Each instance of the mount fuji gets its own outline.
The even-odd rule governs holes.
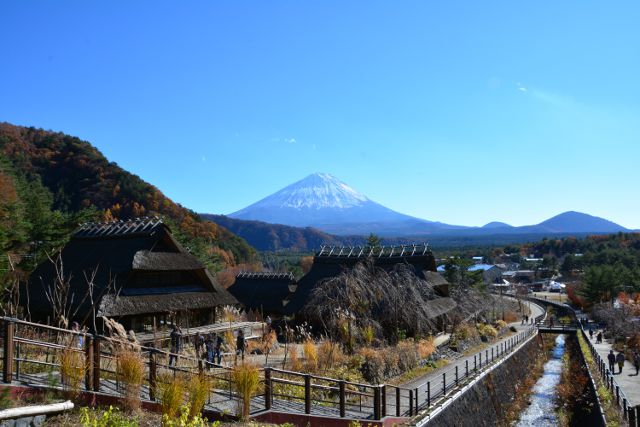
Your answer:
[[[376,233],[382,235],[402,235],[418,233],[425,233],[464,228],[416,218],[394,211],[371,200],[332,175],[325,173],[316,173],[306,177],[247,207],[229,215],[231,218],[262,221],[271,223],[302,227],[314,227],[326,232],[340,235]]]

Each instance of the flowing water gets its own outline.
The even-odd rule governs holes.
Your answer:
[[[519,427],[527,427],[531,426],[542,427],[552,427],[557,425],[557,420],[555,414],[555,409],[556,387],[560,380],[563,364],[562,357],[565,351],[565,335],[559,334],[555,341],[556,344],[550,359],[544,366],[544,372],[535,385],[531,397],[531,404],[521,415],[520,419],[515,425]]]

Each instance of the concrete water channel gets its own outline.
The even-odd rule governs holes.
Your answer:
[[[530,404],[521,415],[519,420],[515,425],[518,427],[527,427],[534,426],[538,427],[557,426],[557,419],[555,414],[557,393],[556,388],[560,381],[563,365],[563,356],[565,352],[565,334],[559,334],[555,340],[555,346],[552,351],[551,359],[544,365],[542,375],[535,384],[533,390],[530,400]]]

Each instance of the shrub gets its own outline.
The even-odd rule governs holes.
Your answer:
[[[391,348],[385,348],[378,352],[384,363],[384,377],[389,377],[397,375],[400,371],[400,357],[399,353]]]
[[[69,391],[75,396],[79,393],[82,383],[86,373],[86,367],[85,354],[74,347],[69,346],[62,349],[60,356],[60,372],[64,388]]]
[[[248,418],[250,411],[250,403],[251,399],[258,389],[260,381],[260,379],[258,367],[249,363],[243,363],[236,366],[232,373],[232,380],[234,388],[240,398],[241,408],[241,417],[244,421]]]
[[[170,419],[175,419],[183,402],[185,393],[185,380],[180,376],[175,376],[168,374],[159,375],[157,381],[162,414]]]
[[[220,425],[219,421],[212,423],[208,423],[199,413],[194,416],[189,415],[193,412],[193,408],[188,405],[184,405],[180,407],[180,418],[170,418],[167,414],[163,415],[162,422],[163,426],[168,427],[216,427]]]
[[[318,365],[318,353],[316,345],[312,339],[306,339],[303,344],[303,351],[305,356],[306,370],[309,372],[316,372]]]
[[[414,368],[418,366],[419,359],[419,355],[415,344],[410,341],[406,340],[398,343],[397,347],[397,351],[399,358],[398,363],[398,367],[401,372],[405,372]]]
[[[209,396],[210,391],[212,387],[212,382],[205,374],[199,374],[192,377],[189,383],[189,392],[188,403],[190,411],[189,415],[192,419],[201,414],[205,404]]]
[[[417,348],[420,359],[427,359],[430,355],[434,353],[436,349],[433,337],[430,337],[425,339],[421,339],[418,343]]]
[[[86,407],[81,408],[80,420],[83,427],[138,427],[139,424],[137,420],[126,416],[117,409],[110,406],[108,410],[101,413],[101,414],[95,409],[90,409]]]
[[[507,327],[507,323],[505,321],[501,320],[497,320],[495,323],[495,328],[499,331]]]
[[[366,346],[370,346],[372,344],[375,337],[375,332],[374,328],[370,325],[366,325],[362,330],[362,334],[363,340]]]
[[[498,334],[497,330],[492,326],[488,324],[478,324],[477,328],[479,333],[481,337],[490,338],[495,338],[499,335]]]
[[[117,373],[119,380],[124,384],[125,400],[125,407],[128,409],[137,409],[140,404],[140,391],[144,376],[144,363],[140,352],[130,349],[122,349],[116,353]]]
[[[374,349],[365,347],[365,348],[360,349],[359,354],[362,358],[362,362],[360,369],[364,379],[369,382],[374,384],[381,383],[384,377],[385,367],[385,361],[379,352]]]

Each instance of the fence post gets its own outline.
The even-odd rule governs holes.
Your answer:
[[[272,391],[271,372],[271,368],[265,367],[264,371],[265,387],[265,409],[270,411],[272,404]],[[341,395],[342,398],[342,392]]]
[[[476,355],[474,355],[474,371],[477,371],[477,364]]]
[[[413,416],[413,389],[410,389],[409,392],[409,416]]]
[[[620,389],[618,385],[616,385],[615,388],[616,399],[616,403],[619,407],[620,405]]]
[[[628,402],[626,398],[623,398],[623,418],[626,419],[628,418]]]
[[[489,349],[485,350],[485,365],[489,363],[488,350]],[[492,350],[493,352],[493,347]]]
[[[11,321],[4,321],[4,352],[3,375],[3,383],[11,383],[12,381],[13,368],[14,344],[14,338],[15,324]]]
[[[399,417],[401,416],[401,389],[398,387],[396,387],[396,416]]]
[[[446,395],[446,374],[444,371],[442,375],[443,377],[443,397],[445,393]]]
[[[383,385],[381,387],[381,417],[385,417],[386,415],[386,399],[387,401],[386,394],[386,387],[387,386]]]
[[[374,386],[374,419],[376,420],[380,420],[381,418],[381,387],[379,386]],[[412,407],[412,402],[410,404]]]
[[[149,376],[148,380],[149,384],[149,394],[150,400],[155,401],[156,390],[157,368],[155,356],[152,349],[149,354]]]
[[[468,377],[469,375],[469,363],[468,358],[465,362],[465,377]]]
[[[494,350],[492,346],[491,351],[491,361],[495,360],[494,359]]]
[[[93,390],[93,338],[87,334],[85,337],[85,364],[86,368],[85,381],[85,390]]]
[[[455,385],[457,388],[458,384],[458,367],[456,364],[455,371]]]
[[[628,410],[628,416],[629,424],[631,427],[635,427],[636,425],[636,407],[629,407]]]
[[[100,392],[100,378],[101,372],[100,374],[101,356],[101,347],[100,343],[101,339],[96,335],[93,340],[93,365],[92,369],[93,373],[93,391]]]
[[[427,407],[428,409],[431,405],[431,392],[430,381],[428,381],[427,384]]]
[[[415,411],[416,415],[418,415],[419,409],[419,394],[417,386],[415,389]]]
[[[304,376],[305,392],[305,414],[310,414],[311,412],[311,377],[308,373]]]

